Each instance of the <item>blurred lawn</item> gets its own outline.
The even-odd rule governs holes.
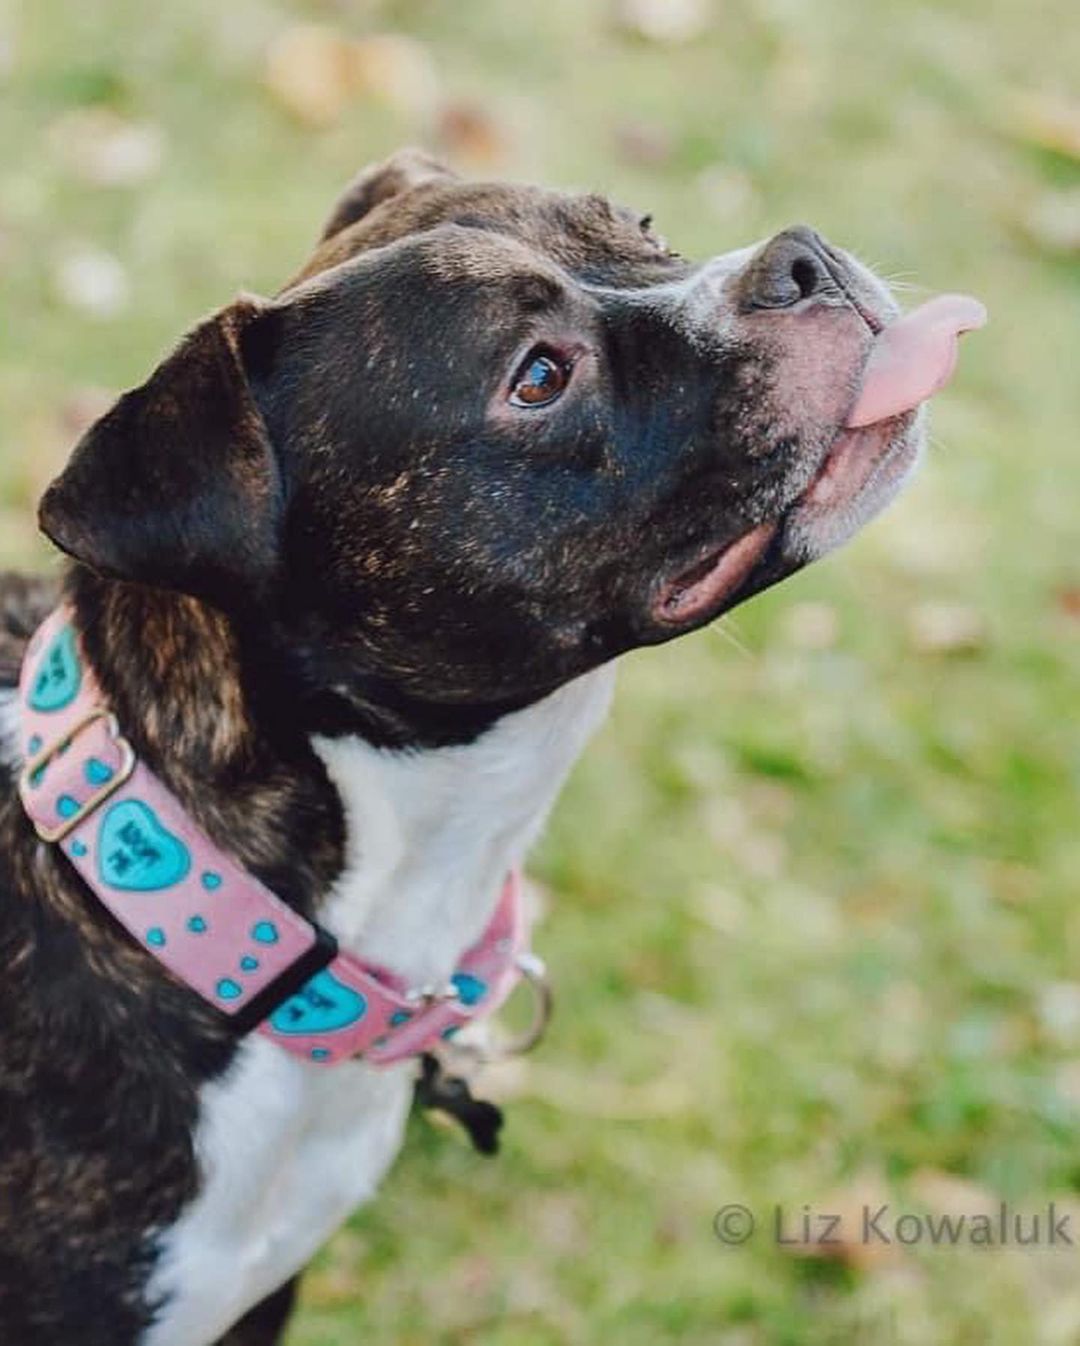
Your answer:
[[[706,33],[664,46],[618,30],[597,1],[314,4],[28,0],[21,10],[0,6],[0,562],[44,562],[31,528],[31,501],[105,395],[139,379],[186,325],[242,287],[268,293],[299,263],[338,187],[360,164],[409,140],[444,140],[464,168],[602,189],[650,211],[680,251],[704,256],[805,218],[917,289],[969,289],[989,303],[993,325],[965,346],[959,379],[937,405],[932,460],[902,504],[846,552],[762,598],[720,628],[626,662],[614,720],[577,772],[533,867],[555,908],[539,939],[559,978],[561,1012],[540,1054],[496,1083],[511,1098],[505,1155],[489,1163],[422,1117],[380,1199],[333,1242],[306,1285],[292,1346],[392,1343],[1007,1343],[1080,1342],[1080,1253],[929,1251],[827,1262],[780,1251],[766,1234],[727,1251],[711,1235],[711,1213],[724,1202],[840,1210],[874,1199],[972,1210],[983,1199],[1080,1209],[1080,875],[1078,681],[1080,670],[1080,380],[1080,166],[1021,94],[1080,94],[1080,32],[1074,0],[962,0],[918,7],[873,0],[719,0]],[[348,34],[403,32],[423,45],[397,50],[389,92],[351,99],[318,127],[294,115],[262,82],[266,49],[294,24],[315,20]]]

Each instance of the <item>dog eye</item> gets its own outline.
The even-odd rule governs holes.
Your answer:
[[[539,347],[527,356],[514,379],[510,400],[513,405],[528,408],[533,408],[548,405],[557,399],[565,389],[569,380],[570,366],[553,352]]]

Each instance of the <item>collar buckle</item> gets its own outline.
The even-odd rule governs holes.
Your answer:
[[[458,987],[452,982],[448,982],[441,987],[430,983],[418,988],[412,989],[406,992],[404,998],[410,1005],[418,1005],[423,1009],[427,1009],[433,1006],[452,1002],[460,998]]]
[[[24,800],[30,795],[51,763],[71,747],[79,736],[99,721],[104,721],[108,736],[119,749],[121,760],[110,779],[97,789],[70,815],[54,826],[49,826],[31,817],[38,838],[52,845],[63,840],[97,810],[131,778],[137,762],[135,751],[120,732],[115,714],[99,705],[28,760],[19,777],[19,791]]]

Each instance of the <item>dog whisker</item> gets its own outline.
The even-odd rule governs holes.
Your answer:
[[[754,658],[754,653],[742,640],[734,628],[734,624],[729,616],[721,616],[709,625],[708,629],[734,648],[743,657],[749,659]]]

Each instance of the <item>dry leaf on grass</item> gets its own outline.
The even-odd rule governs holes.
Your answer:
[[[506,162],[509,154],[509,138],[495,117],[478,104],[464,101],[456,101],[445,104],[439,112],[437,123],[437,136],[440,148],[465,168],[483,171],[499,167]]]
[[[1080,622],[1080,585],[1066,585],[1059,590],[1056,596],[1057,607],[1061,614],[1070,620]]]
[[[771,1234],[783,1251],[796,1256],[835,1260],[860,1270],[874,1269],[902,1261],[905,1256],[902,1246],[878,1238],[873,1231],[875,1217],[882,1208],[896,1209],[883,1179],[878,1173],[867,1171],[805,1208],[802,1203],[787,1203],[770,1213]]]
[[[304,124],[316,128],[328,127],[340,120],[350,102],[368,97],[420,122],[430,116],[437,100],[438,78],[428,49],[413,39],[393,33],[353,39],[326,25],[302,24],[285,29],[268,48],[263,81],[277,101]]]
[[[281,105],[306,125],[320,127],[331,125],[341,117],[354,92],[352,42],[333,29],[318,25],[306,24],[288,28],[277,37],[267,52],[264,75],[266,86]]]

